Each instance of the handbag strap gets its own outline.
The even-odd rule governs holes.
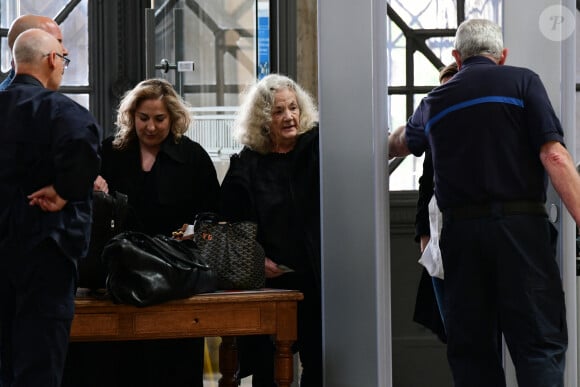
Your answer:
[[[179,241],[161,234],[160,234],[155,236],[155,237],[171,246],[185,255],[188,256],[194,255],[194,250],[198,246],[191,240]],[[181,257],[175,254],[172,258],[186,265],[206,270],[210,269],[209,265],[205,261],[201,260],[188,260]],[[190,248],[183,243],[187,243],[191,244]]]

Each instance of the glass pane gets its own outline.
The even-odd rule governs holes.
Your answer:
[[[44,0],[40,1],[36,0],[21,0],[17,2],[20,7],[19,11],[17,13],[18,15],[31,14],[43,15],[52,17],[56,16],[61,9],[70,1],[66,0]]]
[[[400,86],[405,85],[406,75],[405,69],[406,63],[406,39],[400,28],[392,21],[388,21],[387,26],[389,30],[389,35],[390,39],[387,43],[387,48],[389,55],[387,56],[388,64],[388,84],[394,86]]]
[[[87,0],[82,0],[67,17],[60,26],[63,34],[63,42],[68,51],[71,62],[66,70],[63,78],[62,85],[72,86],[85,85],[89,85],[89,57],[88,50],[89,42],[88,33]]]
[[[405,0],[398,0],[388,2],[393,9],[405,22],[410,27],[416,29],[433,29],[437,28],[442,29],[457,27],[456,5],[454,0],[415,0],[411,1]]]
[[[452,37],[436,37],[425,40],[427,45],[436,56],[440,58],[445,65],[452,63],[454,60],[452,54],[454,38]]]
[[[414,57],[414,77],[415,85],[428,86],[436,86],[438,83],[438,69],[430,62],[427,59],[422,53],[415,52]]]
[[[10,51],[8,47],[7,39],[6,38],[2,38],[1,40],[0,47],[1,63],[0,61],[0,69],[2,73],[6,73],[10,70],[11,64],[11,56]]]
[[[418,190],[418,180],[422,174],[423,156],[417,157],[409,155],[397,168],[389,177],[389,189],[393,191],[398,190]],[[415,94],[413,97],[413,106],[416,108],[425,94]],[[394,128],[405,124],[408,117],[406,117],[404,121],[395,121],[399,123],[392,127]],[[391,99],[391,103],[398,103],[392,99]],[[434,84],[438,84],[438,80],[435,80]],[[400,96],[404,103],[404,96]],[[392,113],[393,105],[390,105]],[[400,116],[400,112],[398,112],[397,116]],[[404,111],[404,107],[401,109]]]
[[[423,155],[419,157],[406,157],[405,159],[390,176],[389,181],[389,190],[393,191],[398,190],[418,190],[419,186],[419,179],[422,175]]]
[[[63,43],[69,52],[71,63],[65,72],[61,86],[84,86],[89,85],[89,61],[88,48],[89,44],[88,33],[88,16],[87,12],[88,0],[81,0],[66,17],[60,26],[63,34]],[[0,4],[0,10],[2,27],[7,28],[17,16],[27,14],[36,14],[56,18],[69,1],[65,0],[3,0]],[[6,38],[2,38],[0,49],[1,61],[1,70],[4,74],[9,71],[11,64],[11,57]],[[79,98],[79,102],[88,108],[88,96]]]
[[[391,131],[404,124],[405,124],[408,118],[406,112],[406,97],[403,95],[388,95],[390,109],[389,120],[389,127]]]
[[[173,83],[178,91],[192,107],[194,121],[187,135],[202,145],[214,159],[227,161],[231,153],[239,150],[241,146],[232,140],[231,127],[239,102],[239,97],[244,88],[255,81],[261,68],[269,65],[269,47],[268,26],[269,20],[262,20],[267,26],[260,39],[262,46],[259,58],[266,61],[258,67],[258,38],[257,33],[258,13],[267,19],[269,15],[268,1],[261,1],[258,9],[258,0],[201,0],[196,2],[178,1],[169,6],[159,6],[155,13],[156,44],[155,49],[155,62],[159,63],[165,58],[171,65],[181,61],[194,61],[194,71],[185,72],[156,70],[155,76],[166,78]]]
[[[66,95],[70,98],[74,100],[81,105],[88,109],[89,109],[89,95],[87,94],[64,94]]]
[[[8,29],[11,23],[18,15],[19,2],[16,0],[4,0],[0,2],[0,27]],[[3,73],[7,73],[11,67],[11,55],[10,51],[8,47],[7,39],[3,37],[0,44],[0,55],[1,59],[0,64],[0,68]]]
[[[178,87],[182,85],[182,91],[186,100],[195,106],[223,106],[227,100],[237,104],[237,98],[244,85],[251,83],[256,79],[256,45],[256,0],[205,0],[196,2],[200,7],[190,6],[190,2],[177,2],[174,7],[166,7],[156,12],[156,64],[165,58],[172,64],[179,60],[194,61],[195,69],[191,72],[169,72],[165,74],[159,69],[155,75],[167,78]],[[177,30],[179,25],[183,26],[183,30]],[[195,86],[192,91],[188,86]]]
[[[465,19],[482,18],[492,20],[501,25],[502,21],[502,0],[465,0]]]
[[[414,85],[406,85],[406,73],[407,43],[401,29],[388,19],[387,25],[389,36],[387,57],[389,61],[388,86],[434,86],[438,84],[438,69],[421,53],[417,51],[413,52],[413,69]],[[397,15],[401,18],[408,28],[415,30],[428,29],[456,29],[458,20],[456,4],[455,0],[416,0],[412,1],[394,0],[388,3]],[[417,188],[417,180],[422,172],[422,159],[417,159],[413,156],[409,156],[392,174],[390,178],[390,190],[408,190]],[[500,22],[502,18],[502,0],[465,0],[465,18],[485,18]],[[454,61],[451,52],[453,48],[453,37],[432,37],[425,40],[428,47],[445,65]],[[407,121],[406,100],[404,94],[390,97],[389,127],[393,130]],[[414,106],[418,104],[423,95],[413,95]]]

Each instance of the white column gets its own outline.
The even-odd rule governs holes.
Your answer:
[[[389,275],[388,176],[387,165],[386,4],[385,0],[318,0],[319,64],[319,92],[321,143],[321,176],[323,259],[323,301],[324,325],[325,386],[334,387],[371,386],[391,386],[390,283]]]

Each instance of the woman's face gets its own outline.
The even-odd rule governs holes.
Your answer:
[[[165,139],[168,135],[171,127],[171,119],[168,111],[162,99],[148,99],[141,102],[136,109],[134,119],[137,136],[141,144],[148,147],[158,147]]]
[[[295,93],[288,89],[281,89],[274,94],[274,105],[272,111],[272,121],[270,127],[270,135],[273,145],[273,152],[287,152],[293,149],[296,139],[300,117],[300,112]]]

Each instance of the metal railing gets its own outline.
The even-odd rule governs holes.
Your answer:
[[[243,146],[232,137],[232,127],[235,117],[235,113],[238,108],[234,106],[218,106],[212,107],[190,108],[193,120],[188,130],[185,135],[202,145],[210,155],[215,158],[227,158],[232,154],[240,151]]]

